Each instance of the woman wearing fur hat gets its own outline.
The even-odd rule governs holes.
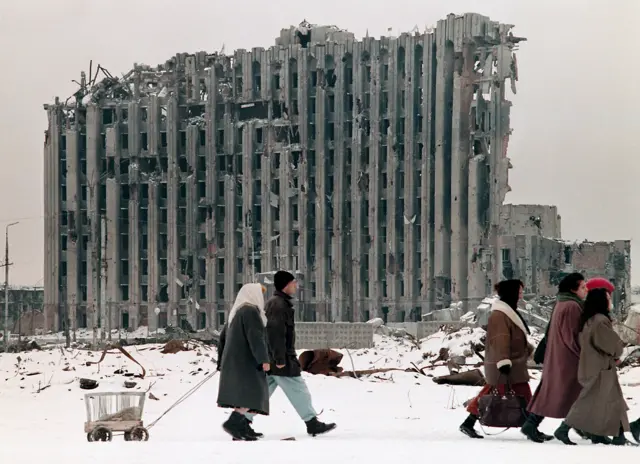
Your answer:
[[[266,374],[270,369],[270,362],[266,336],[267,318],[264,309],[264,293],[266,289],[261,284],[251,283],[243,286],[238,293],[225,327],[223,350],[219,355],[220,380],[217,403],[222,408],[234,408],[229,418],[223,425],[223,429],[236,440],[254,441],[258,438],[251,432],[249,423],[245,415],[249,412],[265,415],[269,415],[269,392]]]
[[[487,326],[484,369],[487,382],[478,395],[468,404],[467,409],[469,415],[460,427],[460,431],[471,438],[484,438],[473,428],[479,417],[478,400],[491,392],[495,388],[501,394],[505,394],[507,382],[517,396],[522,397],[526,402],[530,401],[532,394],[529,384],[529,377],[527,362],[533,351],[533,346],[528,342],[529,328],[517,308],[518,301],[522,298],[524,285],[519,279],[500,281],[495,288],[499,298],[493,303]]]

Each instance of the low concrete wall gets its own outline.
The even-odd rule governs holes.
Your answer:
[[[323,322],[296,322],[296,349],[325,349],[329,348],[336,349],[348,348],[351,349],[372,348],[374,329],[373,325],[365,323],[359,323],[339,322],[335,323]]]
[[[386,324],[388,327],[407,330],[405,331],[417,338],[419,340],[423,339],[437,332],[441,326],[445,325],[457,328],[467,327],[469,324],[465,322],[455,321],[424,321],[420,322],[413,322],[391,323]]]

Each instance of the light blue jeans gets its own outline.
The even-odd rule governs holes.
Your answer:
[[[281,376],[267,375],[268,386],[269,390],[269,396],[271,397],[277,388],[280,387],[302,420],[306,422],[316,417],[317,414],[313,406],[311,396],[305,381],[301,376],[295,377],[285,377]],[[248,413],[244,415],[252,422],[254,415]]]

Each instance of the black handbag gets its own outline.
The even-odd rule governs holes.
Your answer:
[[[505,394],[501,395],[495,387],[486,395],[479,398],[478,402],[479,422],[483,425],[489,427],[512,428],[519,428],[523,426],[526,420],[526,409],[527,403],[523,397],[516,395],[508,382],[505,389]]]

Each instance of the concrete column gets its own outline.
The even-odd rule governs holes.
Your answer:
[[[252,72],[253,70],[252,65],[254,56],[252,52],[246,52],[242,50],[236,50],[236,56],[238,56],[242,63],[243,93],[242,91],[241,100],[243,102],[248,102],[253,101],[253,76]]]
[[[380,303],[382,298],[381,285],[381,273],[380,258],[382,243],[379,233],[381,222],[379,208],[381,194],[380,187],[380,158],[381,142],[380,123],[381,118],[380,109],[381,101],[380,97],[381,89],[381,63],[375,57],[379,56],[380,50],[380,42],[372,42],[371,47],[371,94],[370,113],[369,164],[368,168],[369,184],[368,200],[369,204],[368,219],[371,238],[369,252],[369,269],[368,276],[370,289],[369,302],[369,314],[371,318],[382,316]]]
[[[120,327],[120,317],[119,304],[121,301],[120,280],[121,272],[120,243],[120,185],[116,179],[112,178],[106,179],[107,201],[107,241],[106,245],[107,259],[107,321],[108,325],[104,327],[108,330],[112,330]],[[110,138],[109,133],[114,133],[113,128],[107,128],[107,156],[109,156],[110,146],[109,142]]]
[[[326,122],[326,91],[320,84],[322,76],[318,76],[318,84],[316,88],[316,161],[315,192],[315,239],[316,292],[315,296],[317,316],[317,321],[330,321],[329,307],[326,303],[330,296],[329,291],[329,264],[327,260],[329,241],[327,226],[327,191],[326,187],[327,179],[327,165],[326,134],[325,126]],[[324,71],[325,53],[323,48],[316,48],[316,57],[319,69],[310,69],[311,72],[316,71],[320,74]]]
[[[237,250],[237,242],[236,231],[238,227],[237,203],[236,199],[237,191],[235,176],[228,173],[224,175],[224,186],[225,190],[224,205],[224,224],[223,228],[224,234],[225,278],[224,277],[225,291],[225,320],[228,320],[228,315],[237,294],[237,259],[238,255]],[[232,103],[227,103],[224,119],[224,152],[226,156],[233,156],[233,165],[235,166],[236,131],[234,118],[232,118],[233,110]]]
[[[98,322],[100,295],[100,237],[101,233],[100,216],[100,203],[99,199],[100,189],[100,167],[101,139],[100,134],[101,112],[93,103],[87,106],[86,121],[86,147],[87,169],[87,209],[90,229],[87,262],[87,326],[92,329]]]
[[[396,39],[391,41],[389,53],[389,78],[387,84],[389,126],[386,135],[387,181],[386,195],[387,209],[387,216],[381,219],[386,226],[387,231],[386,235],[387,239],[383,245],[386,253],[386,279],[389,305],[388,321],[393,322],[399,322],[398,304],[400,296],[400,276],[402,263],[400,261],[400,232],[397,225],[399,215],[403,214],[398,209],[398,198],[400,198],[399,185],[400,157],[404,155],[398,152],[396,145],[397,129],[399,125],[401,72],[398,66],[399,43]]]
[[[147,128],[148,136],[148,151],[150,156],[159,156],[160,136],[160,124],[161,116],[160,103],[156,95],[152,95],[149,97],[148,116]]]
[[[440,307],[447,307],[450,302],[451,252],[451,138],[453,84],[453,76],[455,61],[453,43],[447,39],[447,29],[439,22],[436,31],[437,46],[436,50],[437,58],[435,124],[435,137],[436,141],[435,160],[435,261],[436,297]]]
[[[293,188],[293,173],[291,167],[292,165],[290,135],[289,140],[283,144],[280,156],[280,163],[278,175],[280,180],[279,207],[279,231],[278,252],[280,260],[279,266],[285,269],[292,270],[293,263],[292,254],[293,253],[292,242],[293,231],[292,227],[293,223],[291,211],[291,198],[294,193]],[[280,71],[280,78],[281,88],[279,100],[284,103],[289,112],[292,105],[291,104],[290,92],[291,82],[291,78],[289,70],[289,62],[290,58],[289,49],[283,49],[279,52],[281,61],[283,65]],[[287,130],[291,131],[290,117],[289,119]]]
[[[224,246],[225,268],[224,282],[225,288],[225,320],[228,320],[228,315],[237,294],[236,281],[237,268],[236,263],[237,256],[236,249],[236,229],[237,225],[236,212],[236,189],[234,177],[226,174],[224,179],[225,187],[224,194],[225,192],[224,203],[225,207],[224,228],[225,241]]]
[[[328,160],[332,165],[329,171],[333,173],[333,191],[331,197],[332,225],[331,246],[332,264],[331,281],[332,321],[347,321],[350,317],[350,299],[346,298],[347,273],[345,271],[345,256],[347,249],[348,227],[345,221],[345,195],[348,190],[346,186],[345,137],[344,127],[345,119],[345,66],[343,60],[345,53],[344,48],[336,45],[332,49],[337,80],[333,91],[334,101],[333,121],[334,125],[333,159]]]
[[[179,137],[178,130],[179,124],[178,103],[175,97],[169,97],[167,101],[167,113],[166,122],[168,162],[167,189],[167,276],[169,303],[169,321],[177,327],[179,322],[181,288],[177,283],[177,279],[183,280],[179,270],[179,261],[180,257],[178,223],[178,210],[179,206],[178,199],[180,178],[178,164],[178,149]]]
[[[468,253],[469,237],[468,233],[469,211],[468,203],[469,195],[469,154],[473,152],[471,128],[470,111],[474,93],[473,82],[474,53],[470,45],[465,45],[462,50],[461,73],[455,73],[453,85],[452,144],[451,156],[452,160],[451,179],[451,238],[452,242],[451,253],[451,277],[452,281],[451,294],[453,301],[460,301],[467,302],[468,292],[468,272],[469,264]]]
[[[140,187],[139,170],[139,159],[141,147],[140,141],[141,137],[140,110],[138,102],[131,102],[128,106],[128,149],[130,162],[128,179],[130,196],[128,208],[128,218],[129,224],[128,229],[129,297],[128,311],[129,315],[129,326],[134,329],[138,328],[141,318],[140,310],[141,304],[140,249],[142,232],[140,226],[140,204],[139,191]]]
[[[199,134],[198,127],[194,125],[189,125],[186,130],[186,151],[189,173],[186,179],[186,243],[189,263],[190,263],[192,283],[188,297],[192,299],[191,303],[187,304],[187,318],[192,327],[197,328],[197,314],[196,303],[199,299],[199,290],[200,280],[197,274],[198,266],[198,236],[199,230],[198,225],[198,211],[197,175],[196,173],[197,165]]]
[[[242,146],[243,160],[242,173],[242,195],[243,217],[239,219],[242,224],[243,249],[247,251],[241,254],[243,261],[243,276],[244,282],[253,282],[255,279],[255,273],[259,272],[254,267],[254,260],[259,256],[256,252],[256,248],[254,228],[256,227],[256,218],[254,208],[254,199],[253,161],[255,154],[254,144],[255,122],[249,121],[243,125]]]
[[[275,234],[272,211],[272,204],[278,205],[278,199],[272,192],[273,168],[273,161],[271,149],[275,142],[271,128],[272,114],[272,105],[270,102],[268,113],[268,124],[263,130],[263,141],[264,149],[261,160],[261,184],[262,188],[261,197],[261,250],[260,248],[262,267],[262,272],[272,271],[274,266],[273,253],[274,246],[272,238]],[[262,74],[265,81],[263,88],[270,87],[269,80],[271,78],[270,74]]]
[[[156,330],[157,326],[157,317],[154,311],[158,304],[158,297],[160,289],[160,270],[158,240],[159,236],[159,218],[160,214],[159,209],[159,184],[155,181],[148,182],[148,215],[147,234],[148,246],[147,250],[148,272],[148,299],[147,303],[148,311],[148,326],[150,331]]]
[[[363,68],[361,62],[363,47],[362,42],[355,42],[353,46],[353,52],[351,60],[353,76],[353,104],[352,121],[353,127],[351,169],[351,239],[350,243],[351,249],[351,257],[350,270],[351,276],[352,312],[351,321],[360,322],[364,320],[365,298],[365,292],[363,274],[363,264],[365,257],[365,252],[363,244],[365,240],[364,233],[365,216],[364,205],[364,196],[366,192],[365,173],[365,167],[362,162],[364,147],[363,143],[362,104],[364,98],[363,83],[364,79]]]
[[[421,167],[421,206],[420,217],[421,239],[420,245],[421,249],[421,298],[422,302],[421,307],[422,313],[430,311],[434,300],[435,254],[435,231],[434,226],[435,204],[435,103],[436,63],[434,50],[435,40],[435,34],[431,33],[424,36],[423,53],[424,73],[422,79],[423,98],[422,107],[422,137],[423,149]]]
[[[45,287],[45,326],[46,330],[58,331],[60,327],[59,316],[60,292],[60,276],[59,272],[60,252],[60,175],[59,170],[61,129],[56,108],[48,108],[48,135],[46,140],[44,153],[45,159],[45,187],[44,196],[45,226],[44,235],[47,240],[47,245],[45,249],[45,275],[44,279]]]
[[[74,340],[78,324],[77,310],[81,300],[80,296],[79,275],[80,259],[82,251],[81,242],[81,219],[79,201],[79,134],[76,129],[67,129],[66,134],[66,183],[67,189],[66,202],[68,222],[67,231],[67,261],[66,292],[67,316],[69,320],[70,329],[74,334]]]
[[[420,90],[422,86],[422,69],[423,52],[421,39],[414,37],[406,37],[405,78],[403,83],[404,97],[404,154],[404,174],[404,213],[402,218],[403,230],[404,270],[403,274],[404,290],[402,305],[407,319],[418,302],[419,298],[417,253],[420,248],[416,233],[420,224],[417,219],[420,213],[417,209],[417,197],[420,193],[418,190],[420,159],[424,154],[418,152],[419,143],[423,143],[420,128],[416,126],[417,113],[422,114],[423,108],[419,106],[420,96]]]
[[[216,263],[216,222],[217,186],[217,156],[216,149],[217,117],[216,112],[217,86],[216,67],[212,65],[207,74],[207,100],[205,104],[206,136],[205,146],[206,158],[206,199],[208,207],[205,230],[207,246],[206,263],[206,295],[207,323],[208,327],[218,328],[217,306],[218,302],[217,272]]]
[[[313,205],[309,205],[309,159],[309,119],[308,115],[309,89],[309,49],[298,48],[297,53],[298,93],[298,128],[300,133],[301,147],[301,158],[298,168],[298,179],[299,189],[298,206],[299,228],[298,255],[298,267],[304,280],[303,286],[309,291],[312,278],[312,272],[309,267],[310,247],[315,245],[310,243],[308,214]],[[306,305],[314,295],[307,291],[305,301],[301,302],[303,306],[300,310],[306,313]]]

